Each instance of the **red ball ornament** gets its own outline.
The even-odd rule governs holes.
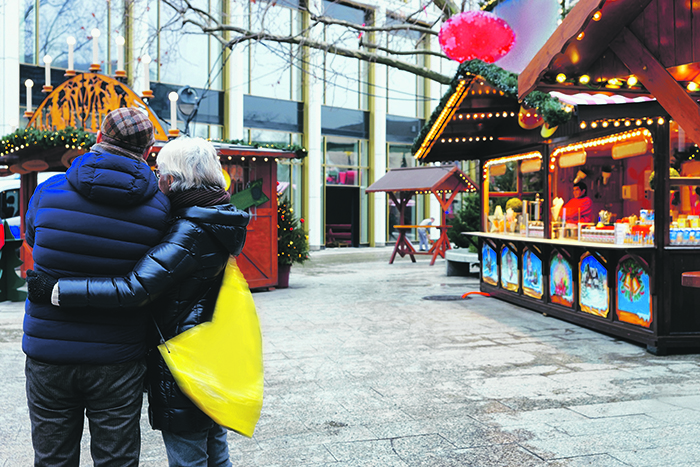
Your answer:
[[[448,57],[461,63],[468,60],[480,59],[488,63],[492,63],[506,55],[512,48],[515,43],[515,34],[507,22],[491,13],[482,11],[468,11],[451,17],[442,26],[439,33],[439,42],[442,49]]]

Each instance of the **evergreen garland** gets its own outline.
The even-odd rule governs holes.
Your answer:
[[[88,148],[95,144],[95,134],[76,128],[68,127],[61,130],[38,130],[33,128],[19,129],[3,137],[0,141],[0,156],[4,156],[35,145],[41,148],[65,147],[67,149],[73,149]],[[294,153],[296,158],[303,158],[307,156],[307,151],[304,147],[297,145],[288,145],[273,143],[246,142],[242,140],[222,140],[221,143],[247,146],[258,149],[262,148],[275,149]]]
[[[67,149],[78,149],[91,147],[95,142],[95,135],[80,129],[68,127],[62,130],[38,130],[33,128],[19,129],[12,133],[3,137],[0,141],[0,156],[4,156],[35,145],[41,148],[65,147]]]
[[[489,64],[477,59],[470,61],[466,61],[459,65],[457,72],[448,89],[431,115],[430,119],[426,122],[413,142],[412,154],[416,153],[420,148],[423,141],[441,113],[450,97],[454,94],[460,81],[467,75],[480,76],[497,89],[503,92],[505,96],[518,100],[518,74],[507,71],[494,64]],[[548,125],[552,127],[565,123],[572,117],[572,112],[567,112],[564,104],[558,99],[545,92],[537,91],[532,91],[521,101],[529,107],[536,108]]]
[[[301,225],[305,222],[303,218],[297,220],[294,216],[292,210],[290,209],[288,200],[286,199],[278,199],[278,263],[288,265],[295,263],[302,263],[309,259],[308,252],[309,254],[308,240],[305,232]]]
[[[237,139],[239,140],[222,140],[221,143],[247,146],[258,149],[262,148],[282,150],[283,151],[295,153],[295,158],[302,159],[308,155],[307,149],[302,146],[294,144],[269,143],[253,142],[246,142],[248,141]]]

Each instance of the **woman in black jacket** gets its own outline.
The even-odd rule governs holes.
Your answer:
[[[228,203],[230,196],[225,189],[225,182],[216,151],[210,143],[200,138],[180,138],[169,142],[158,154],[159,188],[171,201],[171,227],[159,245],[152,248],[128,276],[112,278],[62,278],[57,282],[48,275],[27,274],[31,301],[49,301],[58,306],[112,308],[150,305],[157,329],[153,333],[154,343],[171,338],[192,327],[211,319],[226,264],[230,255],[238,255],[243,248],[249,216]],[[152,348],[148,356],[147,386],[149,401],[149,417],[152,428],[162,431],[170,466],[230,466],[225,429],[214,422],[198,408],[181,392],[157,349]]]

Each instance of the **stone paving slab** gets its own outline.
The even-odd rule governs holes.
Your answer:
[[[700,466],[700,358],[696,355],[653,356],[640,346],[480,295],[464,300],[423,300],[429,296],[453,297],[479,288],[475,277],[446,276],[442,260],[429,267],[429,258],[418,257],[416,263],[401,257],[389,266],[390,248],[326,250],[312,253],[312,260],[303,266],[294,265],[288,289],[253,293],[263,330],[265,363],[265,399],[261,417],[252,440],[230,433],[229,440],[233,465],[243,467],[461,466],[554,467],[669,467]],[[24,389],[24,357],[20,349],[22,304],[0,303],[0,414],[0,467],[32,465],[32,454]],[[150,429],[143,409],[141,466],[166,467],[167,463],[159,433]],[[88,432],[84,435],[81,467],[90,465]]]

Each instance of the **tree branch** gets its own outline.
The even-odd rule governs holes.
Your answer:
[[[408,23],[401,25],[396,25],[380,27],[359,25],[351,22],[336,19],[324,16],[319,16],[311,14],[310,17],[312,21],[326,25],[336,25],[341,26],[360,32],[381,32],[404,31],[414,31],[423,34],[437,36],[438,32],[427,27],[418,25],[414,23]]]
[[[362,44],[374,51],[341,47],[327,42],[313,40],[303,35],[282,36],[263,31],[255,32],[233,25],[223,24],[207,12],[192,6],[190,0],[180,0],[183,7],[176,5],[174,0],[162,0],[165,4],[172,8],[181,18],[183,25],[192,24],[198,28],[204,33],[213,37],[226,47],[230,49],[241,43],[248,41],[268,41],[277,43],[303,46],[333,54],[384,65],[414,74],[444,84],[450,84],[453,76],[448,76],[414,64],[393,58],[388,55],[405,56],[409,55],[418,56],[435,56],[441,58],[447,58],[444,54],[434,51],[418,49],[407,51],[396,50],[376,44]],[[436,35],[437,33],[431,29],[413,24],[409,25],[398,25],[382,27],[364,26],[323,16],[314,15],[310,13],[313,24],[338,25],[357,31],[368,32],[415,31],[425,34]],[[442,8],[444,12],[458,9],[451,0],[433,0],[434,3]],[[238,34],[238,36],[230,40],[226,40],[223,36],[226,32]],[[202,22],[196,21],[187,15],[188,11],[198,15]],[[380,54],[375,51],[380,51],[389,55]]]
[[[226,26],[225,29],[237,32],[242,35],[228,42],[226,46],[230,48],[245,40],[269,41],[303,46],[333,54],[385,65],[405,71],[433,80],[442,84],[451,84],[452,77],[406,62],[394,59],[388,56],[378,54],[363,50],[355,49],[349,49],[337,46],[333,44],[317,41],[301,36],[279,36],[263,32],[253,33],[233,27]],[[411,54],[415,54],[415,52],[407,52]]]
[[[462,12],[462,10],[451,0],[431,0],[431,2],[443,12],[444,19],[447,19],[453,16]]]

